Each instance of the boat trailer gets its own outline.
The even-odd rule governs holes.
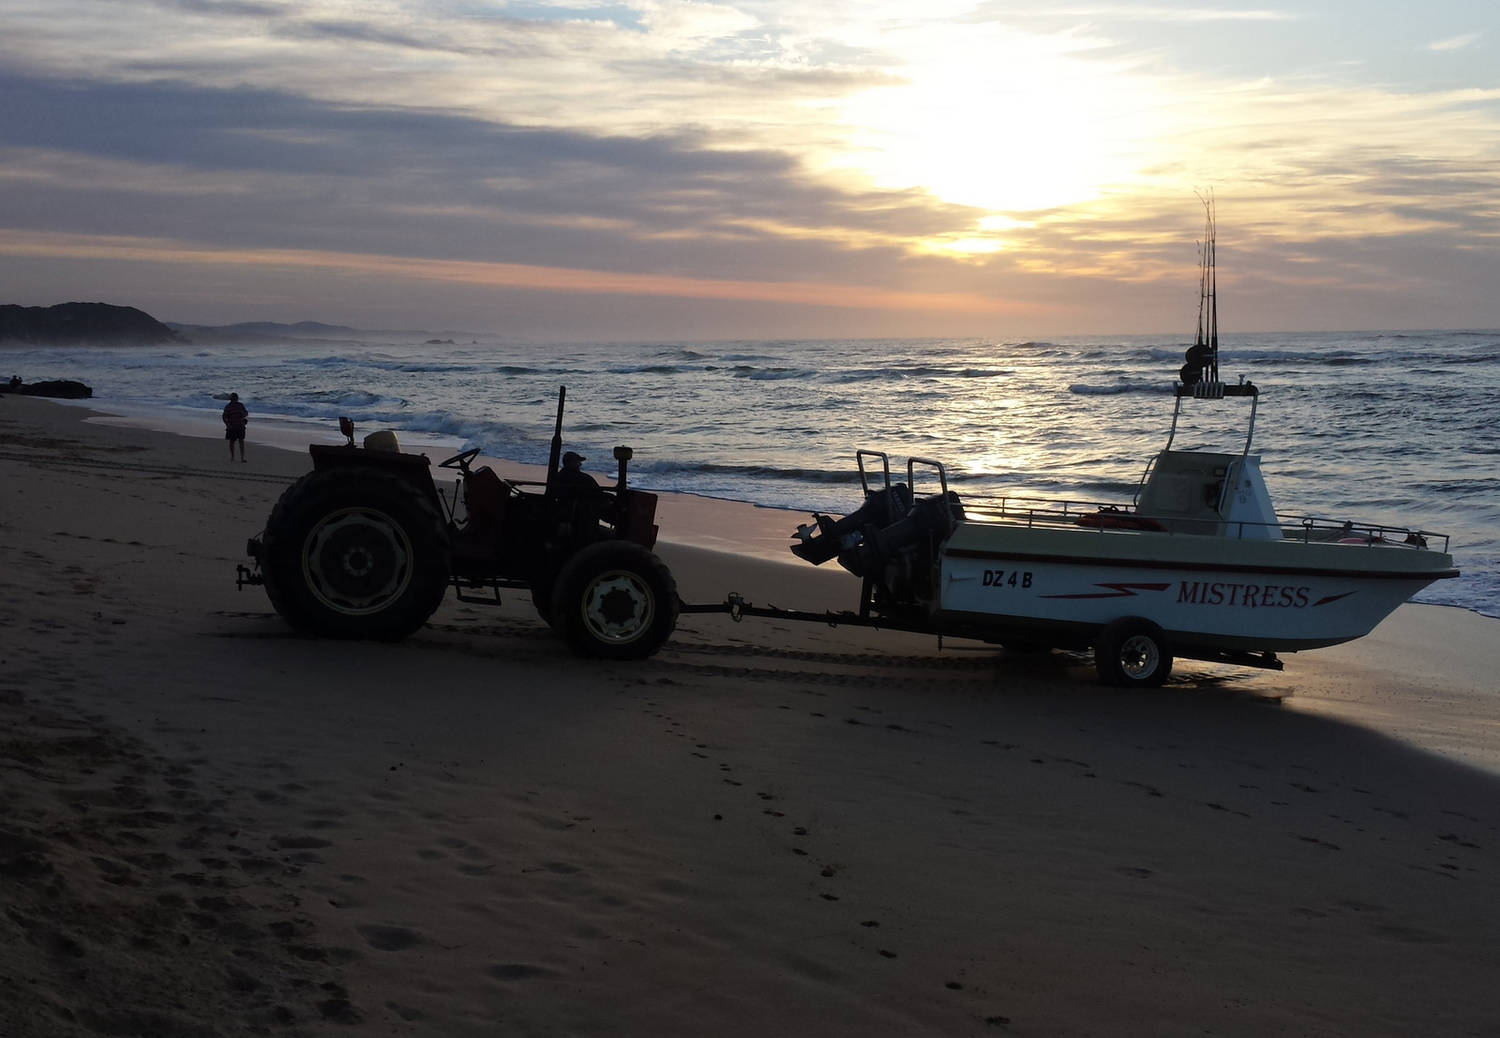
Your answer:
[[[995,636],[1003,632],[991,631],[986,635],[929,624],[925,625],[897,622],[870,614],[870,585],[867,579],[862,595],[860,612],[826,610],[821,612],[754,605],[738,593],[730,592],[722,603],[691,603],[679,601],[679,614],[724,614],[738,624],[746,617],[753,617],[822,624],[831,628],[856,627],[937,636],[940,651],[945,635],[1007,646],[1007,638]],[[1173,652],[1179,658],[1279,671],[1284,670],[1284,663],[1274,651],[1200,650],[1184,648]],[[1037,641],[1035,632],[1018,631],[1009,641],[1010,646],[1052,648]],[[1087,648],[1088,642],[1068,638],[1058,648],[1082,650]]]

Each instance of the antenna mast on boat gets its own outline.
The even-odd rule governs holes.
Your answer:
[[[1200,294],[1197,329],[1194,344],[1186,351],[1185,362],[1179,370],[1179,380],[1174,383],[1175,407],[1167,444],[1169,451],[1175,438],[1183,399],[1223,400],[1227,397],[1248,397],[1251,401],[1251,413],[1244,451],[1247,455],[1253,437],[1259,390],[1255,385],[1242,377],[1238,384],[1225,385],[1219,375],[1216,261],[1216,218],[1213,193],[1198,195],[1205,208],[1205,227],[1203,240],[1200,244]]]
[[[1204,202],[1206,212],[1204,249],[1206,254],[1205,263],[1207,280],[1206,289],[1209,305],[1209,345],[1210,360],[1205,372],[1210,382],[1219,383],[1217,302],[1216,283],[1216,215],[1211,191]]]
[[[1200,245],[1200,297],[1195,342],[1187,351],[1176,388],[1176,395],[1217,399],[1226,395],[1253,395],[1253,385],[1225,387],[1220,378],[1217,306],[1216,251],[1216,218],[1213,194],[1199,195],[1205,209],[1204,237]]]

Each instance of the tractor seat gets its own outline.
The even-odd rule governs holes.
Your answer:
[[[508,499],[512,488],[488,466],[483,466],[469,474],[465,482],[465,496],[469,523],[483,528],[498,524],[504,516]]]

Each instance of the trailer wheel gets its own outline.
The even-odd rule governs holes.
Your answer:
[[[1145,688],[1161,686],[1171,672],[1173,663],[1163,631],[1157,624],[1140,617],[1125,617],[1113,621],[1104,627],[1095,642],[1094,650],[1096,670],[1104,684],[1127,687]]]
[[[675,629],[679,603],[674,577],[658,557],[640,545],[625,541],[602,541],[582,549],[561,567],[550,602],[549,620],[580,655],[611,659],[643,659],[655,653]]]
[[[309,635],[399,641],[422,626],[439,605],[448,584],[450,557],[446,527],[434,503],[416,486],[392,473],[366,466],[313,471],[292,485],[273,508],[263,541],[262,565],[267,591],[274,607],[293,628]]]

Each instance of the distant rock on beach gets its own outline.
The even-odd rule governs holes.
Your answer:
[[[17,343],[31,345],[151,345],[184,341],[173,330],[137,308],[94,302],[71,302],[45,307],[27,307],[11,304],[0,305],[0,343]]]
[[[75,380],[45,380],[27,384],[14,375],[9,382],[0,382],[0,394],[9,393],[19,395],[67,399],[87,399],[93,397],[92,387]]]

